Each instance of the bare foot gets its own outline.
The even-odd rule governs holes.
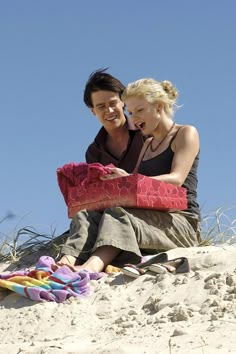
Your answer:
[[[76,258],[72,256],[68,255],[64,255],[59,261],[54,264],[51,265],[51,269],[54,271],[55,271],[65,265],[73,271],[75,271],[74,269],[74,265],[76,261]]]
[[[75,265],[76,259],[76,257],[69,255],[65,255],[59,260],[60,261],[56,263],[61,264],[67,265],[67,264],[71,265]]]
[[[88,267],[81,265],[75,266],[70,264],[66,264],[62,263],[60,261],[56,263],[51,265],[51,269],[54,271],[55,271],[64,266],[68,267],[71,271],[76,272],[80,271],[81,270],[86,270],[90,272],[95,272],[97,271],[93,270],[89,267]]]
[[[61,266],[65,266],[69,267],[72,271],[77,272],[81,270],[86,270],[90,272],[95,273],[102,272],[105,267],[120,253],[120,249],[116,248],[112,246],[102,246],[97,249],[89,258],[84,264],[80,265],[75,265],[75,257],[72,257],[72,262],[74,263],[71,263],[71,258],[70,258],[66,255],[62,257],[60,261],[55,264],[55,267],[60,268]],[[53,266],[52,265],[52,268],[54,271]]]
[[[68,268],[74,272],[77,272],[81,270],[86,270],[90,272],[95,273],[99,272],[103,269],[104,265],[100,258],[95,256],[91,256],[84,264],[80,265],[75,265],[76,259],[75,257],[71,256],[64,255],[60,260],[51,266],[51,270],[55,271],[63,266],[67,266]]]
[[[54,272],[59,269],[66,266],[68,268],[73,271],[77,271],[75,268],[75,266],[69,264],[65,264],[58,262],[51,265],[52,272],[53,270]]]

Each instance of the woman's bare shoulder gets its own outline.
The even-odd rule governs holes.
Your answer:
[[[177,125],[177,131],[176,138],[181,138],[189,136],[191,137],[196,136],[198,136],[198,131],[196,127],[192,125]]]

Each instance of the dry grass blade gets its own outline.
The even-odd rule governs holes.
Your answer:
[[[236,219],[232,217],[235,212],[235,207],[227,208],[222,208],[222,207],[208,214],[202,218],[202,231],[203,245],[208,244],[214,245],[219,244],[226,243],[231,245],[236,243]]]

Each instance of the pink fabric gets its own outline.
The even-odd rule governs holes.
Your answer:
[[[71,219],[78,211],[85,209],[90,210],[103,210],[110,207],[117,206],[139,208],[153,209],[165,211],[173,209],[179,210],[183,210],[187,209],[187,204],[186,189],[167,183],[158,181],[152,178],[138,174],[118,178],[104,181],[100,180],[101,176],[110,172],[105,168],[113,165],[104,166],[98,163],[89,164],[83,163],[76,164],[70,163],[57,170],[58,183],[68,208],[68,215]]]
[[[57,169],[58,183],[65,200],[65,201],[68,206],[68,202],[70,191],[73,186],[83,186],[89,183],[95,182],[100,180],[100,177],[110,173],[106,167],[116,167],[112,164],[108,164],[110,165],[104,166],[99,163],[94,163],[88,164],[84,162],[78,163],[70,162],[72,163],[66,164],[62,167]]]

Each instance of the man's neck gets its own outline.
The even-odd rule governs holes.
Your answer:
[[[130,139],[127,123],[123,126],[115,129],[108,133],[106,141],[106,146],[109,151],[115,156],[119,158],[121,157],[124,151],[126,151],[129,141],[129,137]]]
[[[109,135],[109,140],[113,140],[118,139],[120,140],[122,137],[127,136],[129,135],[128,130],[128,126],[127,122],[122,126],[118,127],[109,131],[107,131],[108,137]]]

